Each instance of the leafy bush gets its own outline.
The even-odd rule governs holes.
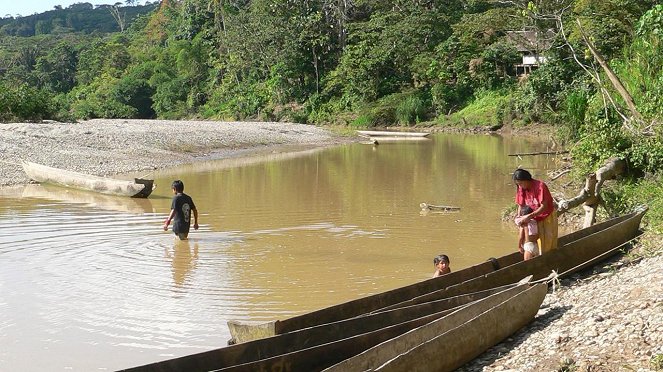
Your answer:
[[[350,123],[350,126],[356,128],[365,128],[372,127],[373,125],[373,118],[366,114],[360,116],[354,120]]]
[[[53,117],[53,104],[51,98],[51,92],[34,88],[24,84],[18,86],[14,86],[0,82],[0,121],[39,120]]]
[[[571,150],[577,171],[584,174],[594,171],[608,159],[612,157],[627,157],[627,152],[631,144],[627,136],[624,135],[621,129],[621,124],[619,121],[602,118],[583,124],[579,133],[580,139]]]
[[[400,103],[398,105],[396,109],[396,117],[400,124],[410,125],[418,123],[424,119],[426,114],[426,107],[424,101],[420,98],[416,96],[408,96]]]
[[[587,90],[583,89],[576,89],[578,90],[573,90],[567,93],[563,102],[565,130],[564,139],[574,142],[579,139],[581,127],[584,122],[589,102],[589,98]]]
[[[602,196],[606,202],[605,205],[609,208],[608,212],[612,215],[622,214],[633,211],[635,207],[645,204],[650,208],[645,217],[649,224],[648,229],[656,233],[663,233],[663,178],[660,174],[656,176],[648,177],[637,182],[633,182],[626,180],[608,185],[604,189]]]
[[[509,94],[501,90],[485,90],[477,93],[474,101],[459,111],[449,116],[448,121],[454,125],[469,126],[493,126],[498,124],[502,124],[505,117],[509,113],[507,107],[513,100]]]

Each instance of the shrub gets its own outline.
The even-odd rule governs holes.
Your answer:
[[[425,117],[426,112],[426,108],[423,100],[416,96],[408,96],[397,106],[396,111],[396,117],[400,125],[401,124],[410,125],[418,123]]]
[[[53,117],[53,104],[51,98],[51,92],[41,89],[37,89],[24,84],[17,86],[8,85],[0,82],[0,121],[27,120],[38,120]]]

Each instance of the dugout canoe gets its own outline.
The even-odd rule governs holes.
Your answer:
[[[636,211],[559,237],[557,250],[524,262],[521,254],[517,252],[494,259],[442,276],[346,302],[286,319],[257,324],[232,321],[228,323],[232,337],[235,342],[243,342],[262,337],[266,337],[361,315],[381,309],[385,310],[483,290],[515,282],[529,275],[533,275],[534,280],[544,278],[554,271],[563,276],[576,272],[612,256],[627,243],[637,236],[642,218],[646,211],[646,207]]]
[[[539,283],[515,294],[511,298],[489,302],[494,296],[478,301],[476,306],[467,306],[448,315],[381,343],[367,350],[324,370],[325,372],[366,371],[430,371],[441,372],[454,370],[477,357],[491,347],[499,343],[525,326],[534,319],[547,293],[547,283]]]
[[[158,372],[187,371],[191,372],[216,370],[223,371],[256,371],[263,370],[276,371],[318,371],[340,362],[374,346],[467,307],[487,309],[499,302],[496,298],[506,299],[525,290],[529,285],[527,277],[522,283],[507,286],[475,294],[471,297],[461,296],[453,301],[445,300],[410,308],[386,312],[391,314],[374,314],[325,325],[318,326],[268,338],[230,346],[211,351],[128,369],[123,372]],[[488,302],[484,302],[488,298],[493,298]]]
[[[421,132],[416,132],[394,131],[378,131],[362,130],[358,130],[357,133],[362,136],[369,137],[374,137],[405,138],[421,138],[426,137],[431,133]]]
[[[228,367],[240,364],[250,363],[260,360],[350,338],[359,343],[355,345],[352,340],[344,342],[344,349],[355,350],[365,344],[364,338],[354,337],[369,332],[372,338],[385,339],[450,313],[468,304],[515,287],[530,280],[529,276],[518,284],[514,284],[416,305],[374,313],[308,328],[267,338],[259,339],[222,348],[127,369],[126,372],[205,371]],[[344,355],[348,355],[348,351],[344,351]]]
[[[132,180],[121,180],[110,178],[100,177],[62,169],[55,168],[23,160],[22,164],[24,171],[30,179],[40,183],[53,184],[60,186],[95,192],[103,194],[125,196],[137,198],[147,198],[151,193],[155,187],[153,180],[138,178]]]

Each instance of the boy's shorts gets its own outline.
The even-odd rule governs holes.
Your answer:
[[[187,240],[188,238],[188,233],[175,233],[176,236],[181,240]]]
[[[537,243],[533,242],[527,242],[523,244],[523,251],[524,249],[527,253],[528,252],[534,256],[537,256],[539,253],[539,248]]]

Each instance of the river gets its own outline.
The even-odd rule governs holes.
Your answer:
[[[501,220],[502,211],[513,203],[514,187],[509,174],[519,165],[544,178],[547,169],[554,169],[555,159],[545,156],[518,158],[507,154],[545,149],[542,143],[532,139],[489,135],[435,134],[429,140],[382,142],[378,145],[361,144],[198,163],[153,173],[158,189],[146,200],[112,197],[38,185],[1,190],[0,237],[0,370],[42,371],[72,370],[76,371],[115,370],[224,346],[230,337],[226,323],[229,319],[263,321],[283,318],[426,279],[433,273],[432,257],[443,252],[450,257],[452,271],[516,250],[516,228]],[[170,209],[170,183],[181,178],[200,212],[200,230],[191,232],[189,241],[181,242],[160,228]],[[461,207],[459,212],[424,213],[419,205],[423,203]]]

